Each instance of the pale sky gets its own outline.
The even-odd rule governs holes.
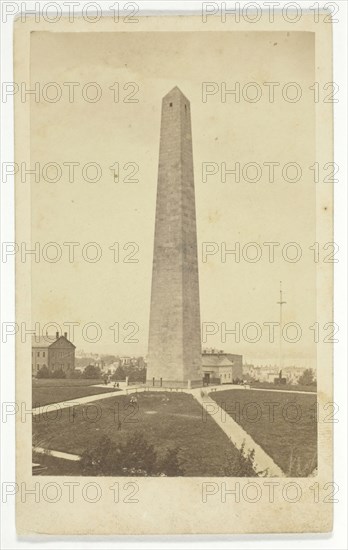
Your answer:
[[[221,322],[229,329],[238,322],[242,328],[248,323],[265,323],[279,320],[279,280],[283,281],[284,299],[283,321],[301,324],[302,336],[298,343],[283,343],[284,363],[315,367],[315,349],[313,333],[309,328],[316,320],[316,265],[309,247],[315,242],[315,185],[310,167],[315,161],[315,104],[309,88],[314,82],[315,54],[313,34],[252,32],[191,33],[59,33],[33,32],[31,43],[31,81],[39,82],[41,92],[54,95],[54,88],[43,88],[48,82],[59,83],[62,89],[62,100],[53,103],[43,100],[31,102],[31,164],[54,162],[62,166],[63,174],[59,182],[32,181],[32,242],[57,242],[63,251],[62,259],[55,264],[43,260],[33,264],[32,277],[33,322],[56,323],[78,322],[74,339],[77,348],[103,353],[146,355],[147,348],[161,104],[162,97],[177,84],[191,102],[199,263],[201,321],[218,327],[218,334],[209,337],[203,345],[241,354],[250,362],[278,362],[278,342],[269,343],[267,329],[258,343],[249,343],[242,337],[238,343],[232,335],[221,341]],[[218,174],[202,182],[202,163],[226,163],[226,168],[257,161],[264,169],[260,181],[254,183],[228,178],[224,184]],[[222,81],[230,89],[239,81],[242,87],[249,82],[258,82],[263,93],[260,102],[235,101],[230,95],[223,104],[219,93],[202,102],[202,82],[215,82],[220,90]],[[237,241],[242,248],[248,242],[259,242],[263,255],[259,262],[236,261],[229,256],[221,263],[221,243],[232,249]],[[290,161],[302,165],[303,177],[298,183],[284,182],[280,169]],[[80,168],[88,162],[96,162],[102,167],[102,178],[96,183],[83,181]],[[94,345],[83,340],[81,327],[90,322],[100,323],[102,339]],[[103,256],[98,263],[89,263],[82,258],[82,247],[89,242],[99,242]],[[282,258],[281,249],[288,242],[297,242],[303,251],[299,263],[289,263]],[[286,102],[280,92],[287,82],[297,82],[302,88],[302,99],[296,103]],[[92,104],[82,98],[81,89],[88,82],[97,82],[102,92],[101,100]],[[140,182],[114,181],[111,168],[118,161],[121,179],[131,174],[131,167],[121,168],[127,163],[137,163],[140,171],[133,176]],[[137,263],[121,262],[133,249],[122,250],[128,242],[138,243]],[[124,336],[131,334],[132,327],[121,328],[127,323],[139,324],[138,343],[124,343]],[[219,252],[202,262],[203,242],[216,243]],[[266,162],[280,162],[274,183],[268,182]],[[273,263],[268,262],[268,251],[263,242],[279,242]],[[268,90],[263,82],[279,82],[273,103],[268,102]],[[123,102],[135,87],[123,88],[129,81],[137,84],[136,103]],[[68,168],[62,162],[78,162],[74,181],[69,182]],[[70,263],[65,242],[77,242],[74,262]],[[120,263],[113,262],[113,251],[108,248],[119,242]],[[76,82],[74,101],[70,102],[66,82]],[[113,342],[115,322],[120,325],[120,343]],[[115,82],[119,83],[120,102],[114,102]]]

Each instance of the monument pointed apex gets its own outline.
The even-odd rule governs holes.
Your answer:
[[[171,97],[181,97],[188,101],[187,97],[185,96],[178,86],[176,86],[170,90],[164,97],[165,100],[165,98],[167,99]]]

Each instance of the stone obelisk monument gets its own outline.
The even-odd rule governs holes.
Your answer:
[[[147,376],[147,384],[158,386],[178,386],[186,387],[202,385],[199,289],[194,182],[190,106],[188,100],[176,86],[163,98],[162,107],[159,161],[152,281]]]

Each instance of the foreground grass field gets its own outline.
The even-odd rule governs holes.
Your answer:
[[[40,464],[42,471],[38,475],[49,475],[72,476],[80,476],[80,468],[78,462],[62,459],[56,458],[46,454],[38,453],[33,452],[32,459],[33,463]]]
[[[141,431],[148,442],[154,445],[159,453],[164,453],[169,448],[180,447],[180,456],[186,476],[222,476],[227,453],[237,456],[238,452],[224,433],[210,416],[203,420],[201,407],[192,396],[183,393],[147,392],[138,394],[138,407],[135,408],[129,404],[130,397],[120,396],[105,399],[83,406],[76,407],[74,417],[71,409],[61,409],[59,418],[53,420],[55,413],[33,417],[33,439],[35,445],[54,450],[81,455],[86,449],[96,446],[103,435],[116,442],[125,441],[130,434],[137,430]],[[64,460],[56,460],[51,456],[37,460],[48,465],[47,474],[66,475],[70,470],[75,471],[77,463],[69,464]]]
[[[244,428],[247,433],[265,450],[281,468],[285,474],[295,476],[306,476],[314,470],[317,465],[317,425],[315,417],[316,403],[316,396],[286,392],[278,392],[258,391],[233,389],[224,391],[210,393],[210,397]]]
[[[80,379],[76,380],[70,379],[33,379],[32,388],[32,406],[33,408],[61,402],[81,397],[99,394],[116,390],[112,387],[93,387],[93,384],[100,384],[101,380],[94,380]]]

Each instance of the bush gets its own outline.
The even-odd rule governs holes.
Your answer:
[[[126,375],[124,370],[122,366],[120,365],[119,365],[116,370],[114,374],[110,378],[114,381],[123,381],[126,379]]]
[[[66,372],[66,378],[71,379],[80,379],[82,376],[82,374],[80,370],[75,370],[71,369],[67,371]]]
[[[100,368],[93,365],[89,365],[85,367],[85,368],[82,375],[82,378],[91,379],[97,379],[101,378],[101,373]]]
[[[181,461],[179,455],[180,449],[176,447],[172,449],[167,449],[166,453],[160,463],[160,467],[159,468],[162,474],[166,476],[179,476],[184,474],[184,470],[183,470]]]
[[[62,379],[66,378],[66,373],[61,369],[56,369],[58,370],[54,370],[51,372],[49,377],[55,379]]]
[[[128,370],[127,374],[129,378],[129,382],[136,382],[145,383],[146,381],[146,370],[145,368],[141,369],[134,369],[134,368]]]
[[[67,373],[61,369],[54,370],[50,370],[46,367],[42,367],[38,372],[36,376],[37,378],[41,379],[45,378],[46,379],[64,379],[67,377]],[[72,378],[74,376],[68,376],[68,378]],[[75,371],[66,371],[69,373]]]
[[[254,477],[256,476],[261,477],[266,475],[268,471],[257,471],[255,463],[255,450],[253,449],[246,452],[245,447],[245,442],[243,442],[238,452],[237,456],[233,453],[226,455],[226,462],[224,468],[224,475],[228,476],[237,477]]]
[[[88,449],[82,454],[80,462],[80,467],[82,475],[89,475],[96,476],[100,475],[115,476],[157,476],[161,475],[170,476],[182,475],[183,472],[178,454],[180,449],[168,449],[165,455],[162,459],[158,457],[157,453],[153,445],[148,443],[141,432],[137,431],[128,437],[124,443],[116,444],[111,441],[107,436],[103,436],[95,447]]]
[[[47,367],[43,367],[39,369],[36,376],[41,379],[42,378],[48,378],[50,377],[50,373]]]
[[[299,376],[298,383],[299,385],[310,386],[314,386],[316,385],[316,381],[314,378],[314,373],[312,369],[306,369],[300,377]]]

